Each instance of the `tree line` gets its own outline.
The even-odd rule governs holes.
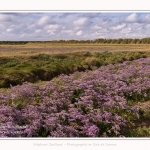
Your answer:
[[[122,39],[124,38],[114,39],[107,39],[101,38],[93,40],[60,40],[44,41],[0,41],[0,44],[21,44],[23,45],[29,43],[63,43],[61,44],[66,43],[70,44],[83,43],[89,44],[92,43],[107,44],[150,44],[150,37],[146,38],[138,39],[137,38],[133,39],[132,38],[128,38]]]

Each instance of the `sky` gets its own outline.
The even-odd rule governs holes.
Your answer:
[[[143,38],[150,37],[150,12],[4,12],[0,12],[0,41],[40,41],[63,40],[92,40],[100,38],[110,39],[127,38],[139,38],[139,39]]]

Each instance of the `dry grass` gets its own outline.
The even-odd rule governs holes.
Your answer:
[[[0,45],[0,55],[1,57],[18,56],[25,56],[23,55],[29,56],[43,53],[46,54],[68,53],[85,51],[94,52],[101,52],[108,51],[112,52],[125,51],[150,51],[150,45],[148,44],[60,44],[52,43],[54,44],[48,43],[27,43],[29,44],[21,45],[18,44],[14,45]]]

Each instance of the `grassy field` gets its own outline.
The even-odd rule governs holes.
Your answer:
[[[150,57],[150,45],[146,44],[84,44],[37,44],[29,43],[24,45],[0,45],[0,88],[2,93],[9,91],[10,85],[14,86],[20,84],[20,85],[27,81],[28,82],[34,83],[34,85],[43,86],[46,82],[52,79],[57,82],[58,82],[56,77],[62,74],[66,74],[68,75],[78,71],[92,70],[93,71],[102,66],[106,66],[110,64],[117,64],[126,61],[138,60],[136,59]],[[141,101],[139,98],[139,101],[133,101],[129,102],[129,106],[137,106],[140,110],[140,118],[135,120],[131,114],[131,119],[129,119],[130,127],[125,131],[124,135],[131,137],[150,137],[150,125],[149,118],[150,114],[149,107],[150,109],[150,104],[149,100]],[[22,104],[16,98],[15,104],[18,108],[18,105],[22,107]],[[79,96],[77,92],[74,96]]]
[[[28,44],[20,45],[19,44],[13,45],[2,45],[1,43],[0,48],[0,56],[6,56],[19,55],[34,55],[38,53],[45,53],[49,54],[58,53],[66,53],[84,51],[96,52],[113,51],[149,51],[150,49],[150,48],[149,44],[68,44],[54,43],[50,44],[46,43],[47,44],[41,43],[26,43]]]
[[[83,71],[87,69],[91,69],[112,63],[117,63],[122,62],[125,60],[132,60],[143,57],[150,56],[149,45],[127,44],[128,45],[112,44],[46,44],[40,43],[35,44],[33,43],[29,43],[24,45],[0,45],[0,88],[6,87],[10,87],[10,84],[13,85],[21,84],[26,81],[34,83],[38,81],[46,81],[51,79],[63,73],[66,74],[72,73],[76,71]]]

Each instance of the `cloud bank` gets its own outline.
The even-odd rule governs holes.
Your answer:
[[[126,12],[122,13],[122,12],[115,13],[109,12],[108,13],[102,12],[96,13],[98,12],[79,12],[73,13],[69,12],[63,13],[57,12],[53,12],[25,13],[18,12],[14,13],[0,13],[0,41],[7,41],[5,40],[14,41],[16,40],[21,41],[34,41],[67,40],[73,39],[78,40],[92,40],[100,38],[112,39],[113,38],[141,38],[150,37],[150,12],[141,13],[137,12],[126,13]]]

